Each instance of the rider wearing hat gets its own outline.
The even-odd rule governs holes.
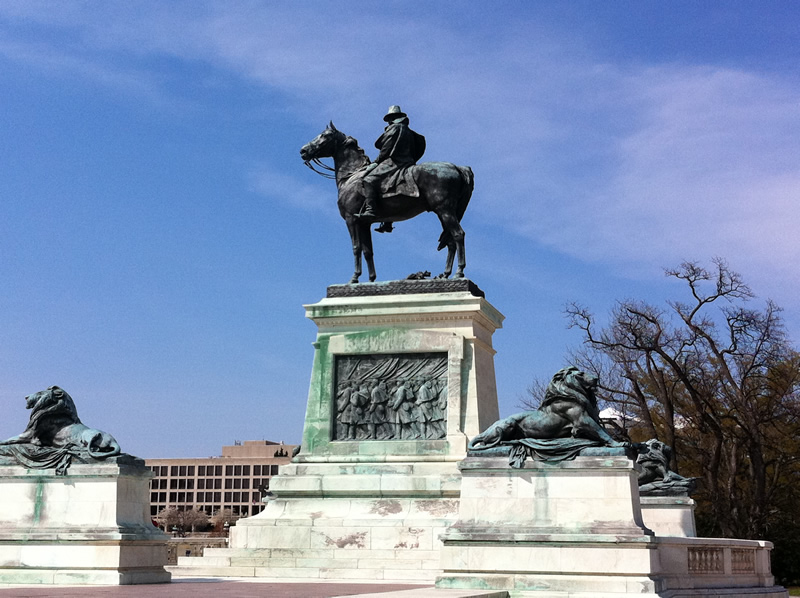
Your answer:
[[[400,110],[400,106],[394,105],[389,108],[388,112],[384,117],[384,121],[388,123],[383,133],[375,143],[375,147],[379,150],[379,154],[375,162],[369,165],[363,180],[365,203],[360,217],[364,219],[375,217],[374,209],[375,203],[380,196],[382,180],[403,168],[414,165],[423,156],[425,149],[425,137],[410,129],[408,116]],[[381,232],[391,232],[392,228],[391,222],[385,222],[376,231]]]

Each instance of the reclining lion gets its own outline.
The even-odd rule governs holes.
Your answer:
[[[546,390],[544,399],[538,410],[519,413],[498,421],[483,432],[472,439],[469,445],[470,449],[495,447],[506,441],[528,439],[546,440],[564,438],[582,438],[601,442],[608,446],[624,446],[609,435],[600,422],[595,392],[598,384],[598,378],[571,366],[561,370],[554,375]]]
[[[19,435],[0,442],[1,445],[26,444],[43,447],[62,448],[74,447],[85,451],[94,459],[102,459],[120,454],[120,447],[116,440],[108,433],[88,427],[80,421],[74,402],[68,393],[57,386],[26,396],[26,407],[32,411],[26,430]]]

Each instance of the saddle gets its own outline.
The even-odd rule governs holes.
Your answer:
[[[407,167],[402,167],[391,173],[381,180],[381,193],[382,197],[388,197],[400,195],[412,197],[419,197],[419,188],[413,176],[414,165]]]

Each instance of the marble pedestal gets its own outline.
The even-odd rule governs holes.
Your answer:
[[[149,483],[152,475],[141,460],[123,456],[120,463],[72,464],[64,476],[56,476],[53,470],[34,470],[16,466],[0,467],[0,561],[0,584],[89,584],[120,585],[170,582],[171,576],[164,568],[167,561],[167,536],[152,525],[149,513]]]
[[[630,594],[667,598],[710,596],[787,596],[784,588],[774,587],[769,565],[769,542],[657,536],[643,524],[634,462],[623,456],[583,457],[560,463],[526,462],[524,469],[511,469],[506,459],[469,457],[461,463],[462,481],[458,520],[444,533],[441,555],[442,574],[437,578],[436,588],[507,590],[511,598],[601,598],[613,598]]]
[[[180,575],[209,575],[433,581],[439,571],[440,535],[457,518],[461,476],[457,463],[466,456],[467,440],[498,419],[492,335],[504,318],[469,280],[422,280],[329,287],[327,298],[306,307],[306,314],[318,327],[301,452],[272,481],[270,490],[276,496],[259,515],[241,520],[230,531],[230,548],[207,550],[201,558],[182,557],[173,572]],[[371,385],[386,378],[393,398],[398,369],[429,371],[415,359],[436,362],[438,400],[443,406],[444,428],[429,438],[410,438],[401,433],[386,439],[387,431],[397,430],[399,414],[387,404],[382,437],[369,437],[369,427],[361,425],[351,439],[342,426],[344,408],[341,363],[370,372],[363,377]],[[367,421],[374,398],[358,407],[359,422]],[[416,405],[410,415],[423,419]],[[419,374],[416,386],[430,374]]]
[[[696,537],[696,531],[694,513],[696,505],[694,500],[688,497],[652,496],[640,496],[642,515],[645,525],[659,536],[688,537]]]

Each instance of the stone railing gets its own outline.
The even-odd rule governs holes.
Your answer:
[[[726,539],[661,537],[657,539],[661,568],[663,572],[668,572],[667,584],[668,588],[707,588],[728,586],[733,587],[770,587],[775,583],[770,568],[770,553],[772,546],[770,542]]]

